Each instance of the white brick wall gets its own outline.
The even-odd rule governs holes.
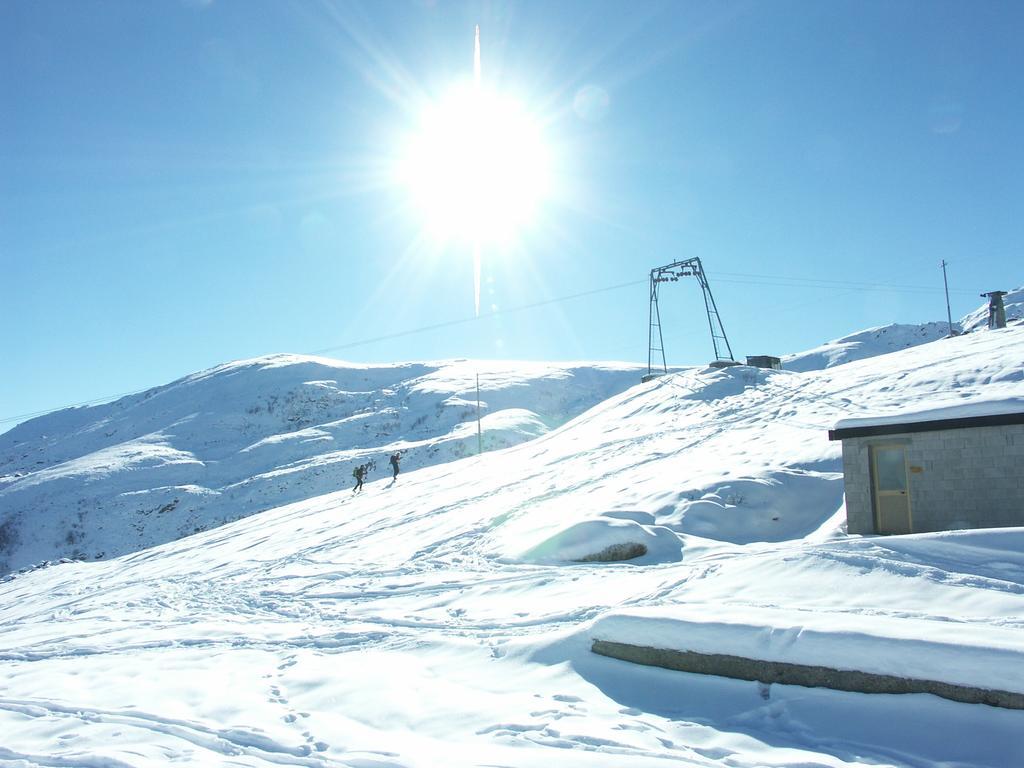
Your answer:
[[[848,527],[850,533],[875,533],[869,460],[869,446],[896,443],[905,444],[908,466],[921,467],[922,472],[908,472],[913,532],[920,532],[966,528],[1024,526],[1024,424],[911,433],[876,437],[847,438],[842,441]]]

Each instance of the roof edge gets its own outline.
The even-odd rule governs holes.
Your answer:
[[[1009,413],[911,422],[882,424],[869,426],[834,429],[828,431],[829,441],[841,440],[847,438],[890,435],[943,430],[1024,424],[1024,412]]]

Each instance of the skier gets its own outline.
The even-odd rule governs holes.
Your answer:
[[[362,490],[363,480],[367,470],[367,465],[358,465],[353,471],[353,476],[356,480],[356,484],[353,489],[353,493]]]
[[[393,483],[397,478],[398,473],[399,475],[399,462],[401,457],[400,452],[396,452],[391,455],[389,460],[391,465],[393,469]]]

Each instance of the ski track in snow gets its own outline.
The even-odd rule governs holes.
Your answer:
[[[845,537],[834,519],[841,506],[839,447],[823,435],[834,420],[901,404],[988,394],[1023,395],[1024,327],[940,342],[806,374],[741,370],[681,372],[616,395],[558,430],[503,451],[370,482],[359,495],[347,490],[317,496],[113,560],[50,566],[0,584],[0,766],[118,767],[168,764],[358,766],[500,765],[505,766],[1013,766],[1024,764],[1024,713],[948,702],[927,696],[870,696],[721,679],[638,667],[589,653],[588,626],[609,611],[680,604],[775,609],[823,617],[899,618],[1024,634],[1024,533],[975,532],[884,538]],[[646,531],[670,531],[682,544],[681,555],[625,563],[547,563],[523,555],[587,520],[636,523]],[[744,529],[774,513],[791,538],[735,541],[727,517]],[[720,522],[719,537],[692,534],[702,514]],[[791,496],[802,483],[821,494]]]

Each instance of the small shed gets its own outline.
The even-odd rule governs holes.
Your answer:
[[[750,366],[768,369],[781,370],[782,366],[781,359],[778,357],[766,355],[757,355],[749,356],[746,357],[746,364]]]
[[[828,434],[830,440],[842,440],[842,449],[848,531],[857,534],[901,534],[972,528],[1024,526],[1024,399],[981,402],[889,416],[841,420]]]

